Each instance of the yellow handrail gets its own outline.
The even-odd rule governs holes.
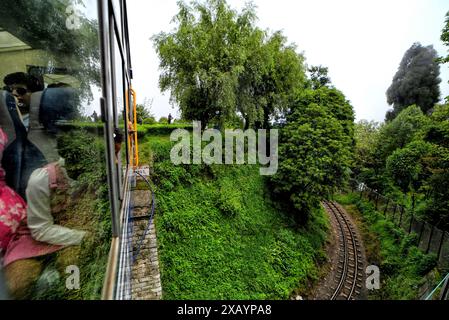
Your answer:
[[[137,167],[139,164],[139,152],[138,143],[137,124],[137,106],[136,93],[131,87],[131,93],[133,97],[133,110],[134,130],[134,143],[135,149],[134,158],[135,166]]]
[[[139,164],[139,152],[138,145],[137,122],[137,108],[136,93],[131,87],[129,90],[133,98],[133,123],[130,123],[129,118],[130,111],[129,104],[129,94],[126,95],[126,114],[128,118],[127,120],[128,132],[128,153],[130,156],[129,160],[132,167],[137,167]]]

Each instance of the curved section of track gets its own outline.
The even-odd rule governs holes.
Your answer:
[[[338,262],[335,287],[332,288],[332,293],[329,297],[330,300],[355,300],[360,294],[362,289],[363,279],[363,266],[362,249],[354,226],[347,216],[336,203],[324,201],[323,204],[326,209],[334,216],[338,224],[338,245],[339,249],[338,256]]]

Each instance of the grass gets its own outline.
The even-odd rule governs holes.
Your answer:
[[[291,217],[283,213],[278,203],[271,198],[263,177],[259,175],[258,167],[247,165],[237,166],[211,165],[174,166],[169,159],[171,144],[167,136],[151,136],[144,139],[140,145],[141,159],[148,158],[155,172],[152,178],[155,185],[157,206],[155,221],[157,229],[163,294],[165,299],[186,300],[196,299],[241,300],[287,299],[294,293],[302,293],[318,276],[318,266],[325,258],[322,248],[327,234],[328,222],[322,209],[316,211],[308,225],[299,229]]]
[[[417,236],[413,234],[409,235],[385,218],[381,213],[377,212],[372,204],[360,198],[358,194],[345,194],[336,196],[336,201],[344,205],[347,210],[357,221],[364,241],[368,265],[376,265],[380,268],[381,276],[381,286],[380,290],[370,292],[369,298],[375,300],[413,300],[419,298],[419,290],[426,282],[426,276],[432,272],[437,281],[441,276],[436,268],[436,255],[432,254],[427,255],[420,251],[416,246]]]

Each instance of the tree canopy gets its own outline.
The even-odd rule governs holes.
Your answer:
[[[288,109],[293,92],[305,83],[304,57],[296,53],[294,45],[288,45],[285,37],[279,32],[269,35],[255,26],[256,13],[254,8],[250,3],[239,13],[229,7],[225,0],[209,0],[203,3],[195,2],[190,6],[182,2],[178,3],[179,11],[174,20],[176,27],[172,33],[160,33],[153,38],[160,61],[161,70],[160,85],[162,91],[170,91],[172,103],[178,103],[184,119],[202,121],[204,127],[213,122],[222,126],[228,121],[234,120],[236,113],[245,120],[247,127],[259,123],[268,128],[270,117],[279,116]]]
[[[329,71],[327,67],[324,67],[320,65],[321,66],[311,66],[308,70],[308,71],[310,75],[310,82],[311,86],[313,89],[317,89],[323,86],[325,86],[330,85],[331,81],[330,76],[329,78],[328,73]]]
[[[394,77],[391,85],[387,91],[387,100],[389,104],[393,106],[393,110],[388,111],[386,117],[387,121],[394,119],[402,110],[411,105],[418,105],[424,113],[428,113],[440,99],[440,87],[441,79],[439,78],[440,70],[437,53],[433,46],[423,46],[419,43],[414,43],[406,52]]]
[[[278,172],[272,179],[274,186],[274,192],[285,199],[299,213],[298,217],[302,220],[307,218],[312,210],[318,207],[321,200],[334,192],[336,188],[343,185],[348,177],[352,156],[353,134],[353,125],[354,115],[352,107],[341,92],[334,88],[322,87],[316,90],[309,89],[300,94],[295,103],[294,107],[288,115],[286,124],[281,131],[279,153],[280,162]]]

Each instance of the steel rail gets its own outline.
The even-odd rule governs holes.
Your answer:
[[[334,216],[339,226],[339,232],[341,233],[341,237],[343,248],[343,270],[336,288],[331,296],[331,300],[336,300],[339,296],[343,296],[345,299],[350,300],[356,292],[356,286],[357,286],[359,266],[361,265],[361,260],[359,256],[359,246],[357,242],[357,235],[353,229],[352,224],[345,215],[338,207],[335,203],[326,201],[323,202]],[[349,281],[349,292],[347,296],[343,294],[345,286]],[[350,266],[350,257],[353,253],[354,266]],[[350,274],[353,269],[353,280],[350,279]]]

